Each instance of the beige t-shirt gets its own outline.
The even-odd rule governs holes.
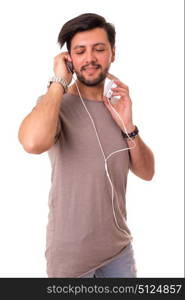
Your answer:
[[[126,200],[125,196],[126,192],[127,179],[130,163],[130,158],[128,150],[114,154],[108,160],[108,169],[114,188],[114,205],[117,222],[124,232],[119,229],[116,225],[113,213],[112,202],[111,187],[105,169],[104,159],[98,143],[92,123],[78,95],[65,94],[62,99],[58,127],[60,130],[56,138],[56,143],[49,149],[48,153],[51,163],[52,170],[51,179],[51,186],[49,194],[49,211],[47,231],[47,242],[45,255],[47,260],[47,272],[49,277],[80,277],[93,270],[109,262],[120,255],[123,249],[132,239],[131,233],[126,223]],[[85,104],[93,119],[106,157],[111,153],[117,150],[128,147],[126,140],[122,137],[121,130],[115,122],[103,102],[84,99]]]

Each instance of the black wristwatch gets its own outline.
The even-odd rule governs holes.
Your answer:
[[[139,131],[136,125],[135,124],[135,128],[133,132],[129,133],[128,134],[128,135],[124,132],[122,131],[123,138],[128,138],[129,135],[130,138],[135,138],[135,136],[137,136],[139,132]]]

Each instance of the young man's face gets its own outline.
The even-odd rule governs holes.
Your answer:
[[[70,52],[73,63],[74,69],[76,73],[78,79],[84,84],[88,86],[95,86],[102,82],[106,77],[108,71],[110,67],[110,63],[114,61],[115,49],[112,49],[106,32],[103,28],[96,28],[94,29],[78,33],[71,39],[71,50]]]

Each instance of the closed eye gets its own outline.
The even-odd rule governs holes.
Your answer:
[[[95,51],[100,52],[105,51],[105,49],[95,49]],[[84,51],[80,52],[77,52],[75,53],[79,55],[84,53]]]

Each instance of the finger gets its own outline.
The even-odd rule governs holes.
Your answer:
[[[104,96],[103,95],[103,100],[106,105],[108,102],[108,98]]]
[[[123,87],[127,89],[128,90],[129,89],[128,86],[119,80],[114,80],[115,84],[121,87]]]
[[[113,91],[112,96],[117,96],[126,97],[127,96],[128,98],[128,93],[126,92],[127,93],[121,92],[114,92]]]
[[[57,56],[60,57],[65,60],[71,61],[72,62],[71,56],[70,56],[69,52],[65,51],[67,52],[62,52]]]
[[[111,108],[110,108],[109,104],[106,103],[108,102],[104,102],[105,106],[109,112],[111,112]]]
[[[111,80],[118,80],[118,78],[112,74],[111,73],[107,73],[106,77]]]
[[[104,95],[103,99],[105,104],[109,106],[110,104],[110,100],[106,97]]]
[[[112,105],[110,101],[107,97],[102,98],[104,99],[104,103],[108,110],[111,111],[111,107]]]
[[[121,87],[117,87],[110,89],[114,92],[124,92],[128,93],[128,90],[124,87],[125,88]]]

